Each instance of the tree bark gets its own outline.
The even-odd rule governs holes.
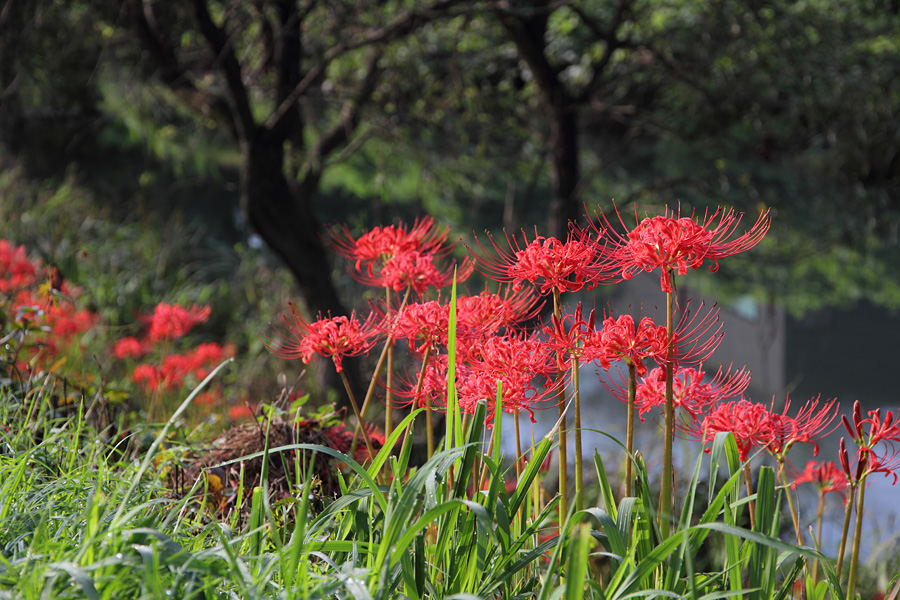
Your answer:
[[[516,46],[518,54],[528,66],[543,98],[545,108],[550,116],[550,134],[548,142],[552,152],[551,171],[553,194],[549,204],[547,224],[550,235],[564,241],[568,234],[570,222],[577,222],[581,213],[577,195],[578,181],[580,176],[578,154],[578,101],[569,94],[556,68],[551,65],[546,54],[546,37],[549,13],[551,9],[549,2],[533,2],[530,12],[498,12],[500,20],[510,38]]]
[[[284,164],[284,146],[282,136],[272,136],[264,127],[257,127],[251,138],[242,144],[243,164],[241,201],[242,210],[249,223],[294,276],[310,317],[347,314],[347,310],[341,301],[333,282],[330,256],[321,237],[323,229],[313,212],[312,206],[319,180],[317,176],[307,177],[300,186],[292,186],[285,175]],[[327,390],[337,390],[342,405],[346,405],[343,384],[329,365],[315,371],[320,386]],[[364,392],[359,362],[353,358],[345,360],[344,367],[355,395],[360,398]]]
[[[557,89],[558,97],[551,106],[552,116],[551,138],[550,142],[553,154],[552,166],[553,194],[548,221],[548,227],[552,235],[565,242],[570,224],[577,223],[582,212],[577,192],[580,174],[578,131],[579,120],[577,107],[567,96],[564,91]]]

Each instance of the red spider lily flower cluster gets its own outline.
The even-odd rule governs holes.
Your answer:
[[[457,298],[456,331],[457,339],[463,341],[488,337],[520,321],[535,316],[540,308],[536,297],[527,290],[512,292],[508,289],[504,294],[485,291],[475,296],[461,296]],[[392,323],[386,316],[391,312],[376,307],[376,311],[384,316],[385,333],[390,332],[395,340],[405,339],[415,353],[422,354],[427,347],[446,346],[448,339],[450,306],[438,300],[406,304]]]
[[[169,391],[179,389],[184,385],[189,377],[195,381],[199,381],[206,377],[213,368],[227,358],[234,355],[234,348],[230,345],[223,346],[216,343],[204,343],[189,351],[164,356],[161,363],[146,362],[136,366],[131,379],[149,391],[164,390]]]
[[[436,301],[410,304],[403,309],[398,316],[392,334],[395,340],[406,339],[411,349],[417,353],[422,353],[428,348],[448,344],[449,314],[449,306]]]
[[[134,336],[128,336],[117,341],[113,348],[113,353],[118,359],[123,360],[130,358],[138,358],[148,353],[152,348]]]
[[[703,371],[690,367],[679,368],[675,370],[673,378],[673,401],[675,408],[689,417],[692,422],[697,420],[711,405],[722,400],[739,396],[746,390],[750,381],[750,372],[743,369],[732,372],[730,368],[724,371],[720,368],[710,381],[704,382],[706,375]],[[635,405],[642,422],[646,413],[655,408],[663,408],[665,404],[665,369],[655,368],[636,386]],[[616,395],[624,404],[625,400],[624,389],[620,386]]]
[[[492,404],[496,396],[498,381],[502,387],[502,409],[512,415],[526,410],[533,420],[533,408],[559,392],[551,380],[551,373],[555,373],[555,355],[550,347],[535,338],[515,333],[500,333],[494,330],[502,322],[495,322],[491,327],[460,327],[457,335],[456,382],[459,406],[462,410],[472,413],[481,401]],[[427,346],[430,352],[422,359],[428,361],[414,380],[407,377],[396,392],[397,396],[416,406],[446,407],[447,398],[448,364],[446,341],[446,325],[442,320],[433,327],[434,320],[423,326],[423,318],[411,329],[412,339],[406,328],[408,321],[405,312],[400,316],[397,331],[409,340],[425,340],[420,343],[410,341],[410,348],[421,354]],[[440,304],[428,303],[427,309],[443,319],[444,311]],[[412,308],[410,315],[420,315],[425,309]],[[460,297],[458,301],[464,298],[491,298],[487,294],[476,297]],[[492,412],[488,411],[488,423],[492,418]],[[459,313],[459,321],[463,321],[463,312]],[[425,336],[421,335],[423,331],[432,332]],[[514,313],[519,311],[514,307],[510,310]]]
[[[310,322],[303,318],[294,303],[289,303],[290,314],[279,316],[281,326],[278,330],[276,339],[267,341],[268,348],[278,357],[291,359],[300,358],[306,365],[317,356],[331,358],[338,373],[343,370],[342,359],[347,356],[356,356],[366,353],[372,346],[378,330],[372,326],[373,316],[363,323],[359,321],[354,313],[349,316],[326,317]]]
[[[347,227],[343,227],[331,236],[332,246],[342,255],[354,260],[356,270],[361,272],[363,265],[370,274],[374,274],[375,270],[397,256],[413,251],[446,253],[447,249],[440,250],[448,239],[449,227],[443,228],[438,227],[430,216],[420,220],[416,220],[412,227],[408,229],[404,226],[379,226],[355,239]]]
[[[531,290],[525,289],[515,291],[510,286],[504,291],[496,293],[484,291],[477,295],[460,296],[457,300],[457,333],[467,338],[497,334],[501,329],[512,327],[517,323],[529,320],[539,314],[542,304]]]
[[[551,377],[556,371],[554,355],[548,347],[536,339],[517,334],[487,337],[482,343],[470,346],[464,353],[464,359],[457,375],[458,380],[459,405],[463,410],[474,412],[478,402],[487,402],[490,407],[496,398],[498,383],[502,386],[502,408],[506,413],[517,414],[525,409],[534,423],[533,408],[559,393],[558,388]],[[492,411],[488,411],[488,420],[492,419]],[[539,387],[536,382],[544,384]]]
[[[848,485],[848,481],[846,473],[832,461],[827,461],[821,462],[814,460],[810,460],[802,472],[796,475],[793,480],[792,487],[795,487],[803,483],[812,483],[820,493],[825,494],[831,492],[838,492],[843,498],[845,495],[845,491]]]
[[[641,271],[649,272],[657,268],[661,270],[661,289],[665,292],[673,292],[671,273],[685,274],[689,268],[697,269],[706,261],[711,261],[710,270],[717,271],[719,259],[746,251],[757,245],[768,231],[771,221],[768,211],[761,214],[754,225],[742,235],[730,240],[740,223],[742,216],[731,210],[717,209],[711,214],[707,213],[700,219],[695,220],[696,216],[682,217],[679,210],[670,214],[667,208],[664,215],[644,218],[630,230],[616,209],[616,215],[626,233],[618,233],[604,213],[600,216],[613,243],[603,251],[609,263],[620,269],[622,278],[629,279]]]
[[[344,454],[348,454],[352,446],[353,432],[351,429],[347,429],[344,424],[341,423],[324,428],[321,432],[325,440],[325,445]],[[375,451],[380,450],[386,442],[385,435],[375,425],[367,425],[367,433]],[[364,445],[360,445],[355,448],[354,459],[357,463],[362,463],[369,458],[368,454],[368,450]]]
[[[207,306],[198,306],[186,307],[176,304],[159,303],[155,308],[152,314],[141,318],[150,325],[147,335],[147,340],[152,343],[180,338],[187,334],[195,325],[206,322],[211,314],[211,308]]]
[[[647,369],[643,361],[651,358],[661,362],[666,357],[668,337],[665,326],[657,326],[650,317],[642,317],[636,326],[633,317],[626,314],[616,318],[609,316],[604,319],[602,328],[598,333],[599,345],[604,351],[598,355],[598,360],[604,369],[609,370],[612,361],[621,360],[634,365],[638,376],[646,375]]]
[[[896,415],[893,411],[888,411],[882,420],[881,408],[868,411],[866,418],[863,418],[860,402],[855,401],[851,422],[846,416],[842,416],[842,422],[851,439],[858,445],[856,467],[851,470],[849,456],[844,438],[840,438],[839,455],[842,468],[852,484],[857,484],[870,474],[882,473],[887,477],[893,476],[893,484],[897,483],[898,477],[897,470],[900,466],[900,423],[895,422]],[[900,415],[900,408],[896,413]]]
[[[37,280],[39,268],[36,264],[29,260],[27,256],[27,249],[23,246],[14,246],[7,240],[0,240],[0,293],[7,294],[32,286]]]
[[[711,441],[717,433],[733,433],[739,450],[741,461],[747,460],[753,450],[765,450],[782,461],[793,444],[802,442],[814,444],[814,455],[818,452],[817,440],[834,430],[828,428],[837,418],[838,406],[833,399],[821,405],[819,398],[811,399],[793,417],[787,414],[790,407],[790,397],[781,413],[774,411],[774,398],[769,407],[744,399],[716,404],[706,417],[682,428],[688,437],[706,442]]]
[[[551,325],[542,327],[545,338],[545,343],[557,355],[557,369],[562,370],[569,368],[570,360],[583,361],[591,361],[596,359],[598,354],[602,354],[602,347],[594,343],[597,339],[595,328],[595,311],[591,311],[586,322],[584,318],[582,306],[579,302],[574,312],[557,317],[554,313],[551,317]]]
[[[112,353],[121,360],[145,359],[133,369],[131,379],[148,391],[170,391],[179,389],[191,379],[198,381],[206,377],[213,367],[235,354],[232,345],[223,346],[216,343],[203,343],[188,351],[179,353],[171,353],[171,343],[187,335],[195,326],[208,320],[211,314],[211,308],[207,306],[197,306],[185,307],[179,304],[159,303],[150,314],[138,318],[147,325],[147,330],[142,338],[130,336],[117,340],[112,349]]]
[[[0,240],[0,294],[4,295],[2,309],[6,316],[3,322],[14,323],[22,329],[22,344],[15,347],[27,353],[27,358],[20,355],[15,357],[13,361],[20,373],[27,373],[53,365],[67,349],[72,348],[79,336],[93,327],[98,317],[89,311],[77,308],[77,301],[81,290],[69,286],[54,267],[43,268],[38,261],[29,260],[25,246],[15,246],[6,240]],[[48,282],[37,285],[42,276]]]
[[[573,292],[585,289],[590,290],[603,283],[613,283],[615,279],[600,253],[598,243],[581,234],[571,234],[565,242],[553,237],[536,236],[530,243],[523,232],[523,245],[514,237],[507,236],[507,248],[503,248],[488,234],[493,251],[489,250],[475,237],[479,252],[470,251],[475,257],[477,268],[486,276],[496,281],[512,284],[514,289],[521,289],[527,282],[537,286],[541,294]]]
[[[355,268],[351,273],[363,284],[375,287],[389,289],[399,292],[410,289],[421,295],[428,289],[445,287],[451,283],[455,274],[457,282],[465,280],[472,272],[472,263],[467,258],[456,269],[452,265],[442,268],[436,263],[452,251],[453,245],[447,243],[449,228],[437,226],[431,217],[415,221],[412,228],[408,229],[404,226],[393,226],[377,227],[355,239],[345,226],[332,235],[331,244],[339,254],[353,260]]]

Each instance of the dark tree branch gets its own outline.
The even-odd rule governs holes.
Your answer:
[[[330,48],[318,63],[309,68],[291,92],[284,97],[266,122],[266,129],[274,129],[280,127],[280,121],[286,118],[297,102],[306,93],[310,86],[320,77],[331,62],[345,53],[364,47],[382,44],[404,37],[424,25],[441,16],[446,16],[446,11],[456,5],[464,3],[464,0],[439,0],[424,9],[404,11],[389,23],[376,29],[369,30],[357,39],[338,43]]]
[[[339,122],[323,135],[311,150],[308,162],[308,173],[320,173],[324,158],[341,146],[349,141],[359,122],[361,108],[366,104],[374,91],[379,75],[378,62],[382,54],[380,50],[372,53],[367,61],[366,73],[354,98],[344,104]]]
[[[551,95],[555,89],[561,89],[559,78],[559,71],[550,64],[545,53],[545,38],[549,14],[545,11],[536,11],[528,16],[522,16],[500,8],[497,13],[501,23],[534,77],[540,91],[548,102],[553,102]]]
[[[613,17],[608,26],[604,28],[594,19],[574,3],[570,8],[578,15],[596,37],[604,42],[605,50],[600,60],[593,64],[591,80],[581,93],[575,99],[580,102],[586,101],[596,90],[606,73],[606,69],[615,53],[620,48],[628,44],[628,40],[620,39],[618,33],[624,23],[626,14],[630,11],[634,0],[620,0],[617,4]]]
[[[214,23],[208,9],[207,0],[192,0],[195,15],[200,31],[209,44],[215,55],[225,77],[231,103],[235,116],[236,125],[245,133],[241,136],[244,140],[254,131],[255,125],[246,88],[243,81],[241,66],[234,53],[233,47],[229,41],[227,34],[218,26]]]
[[[197,87],[184,66],[179,60],[157,22],[150,3],[145,0],[122,0],[121,5],[132,21],[136,32],[143,45],[150,53],[159,68],[158,76],[184,104],[196,112],[212,119],[226,128],[236,138],[236,129],[233,116],[226,100],[217,94]]]

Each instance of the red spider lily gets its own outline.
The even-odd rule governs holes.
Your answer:
[[[668,338],[665,326],[656,326],[650,317],[642,317],[636,326],[633,317],[626,314],[616,318],[609,316],[605,318],[601,329],[594,334],[591,344],[601,350],[594,355],[604,370],[609,370],[612,361],[621,360],[634,365],[638,376],[646,375],[647,369],[643,361],[651,357],[661,362],[666,356]]]
[[[447,355],[438,355],[430,357],[425,369],[421,376],[421,384],[417,377],[400,382],[400,389],[394,390],[394,397],[407,399],[397,403],[397,407],[410,406],[421,408],[428,406],[434,409],[442,409],[446,407],[447,398],[448,370]],[[465,366],[456,365],[458,379],[461,372],[465,378]]]
[[[768,231],[771,221],[768,211],[761,213],[755,224],[743,234],[729,241],[743,218],[732,209],[717,208],[712,214],[705,213],[702,219],[695,220],[696,215],[682,218],[679,205],[678,211],[671,214],[667,208],[662,216],[646,217],[635,225],[634,229],[629,229],[616,208],[616,214],[626,234],[618,233],[603,213],[600,217],[614,243],[604,251],[611,261],[617,265],[623,278],[629,279],[641,271],[649,272],[657,268],[661,268],[661,290],[668,293],[672,292],[671,272],[685,274],[688,268],[697,269],[707,260],[712,262],[709,270],[716,271],[721,258],[749,250],[758,244]]]
[[[750,372],[743,369],[732,372],[731,368],[724,370],[720,368],[708,383],[703,381],[706,375],[703,371],[688,367],[676,369],[673,378],[673,404],[694,422],[711,405],[722,400],[739,396],[746,390],[750,381]],[[636,387],[635,396],[635,407],[642,422],[645,414],[655,408],[665,408],[665,368],[653,368]],[[627,391],[624,382],[609,390],[623,403],[627,402]]]
[[[136,366],[132,374],[132,380],[136,383],[152,391],[159,389],[162,379],[162,377],[158,369],[152,365],[146,364]]]
[[[138,358],[146,354],[149,349],[136,338],[131,335],[118,341],[113,348],[113,354],[121,360],[128,358]]]
[[[449,227],[440,228],[431,216],[415,221],[411,229],[407,229],[405,225],[377,227],[355,239],[345,226],[330,237],[332,245],[339,254],[355,261],[355,269],[361,272],[361,265],[365,263],[370,276],[374,276],[374,267],[383,265],[395,256],[414,251],[443,254],[450,251],[451,247],[442,247],[448,239]]]
[[[858,400],[854,403],[852,427],[846,416],[842,416],[842,421],[846,429],[856,443],[862,447],[872,448],[880,442],[895,443],[900,443],[900,423],[894,423],[894,413],[889,411],[882,422],[880,408],[869,411],[866,419],[862,418],[861,406]],[[866,423],[868,431],[865,430]]]
[[[19,290],[11,306],[10,315],[16,322],[28,327],[32,336],[28,347],[32,356],[40,354],[39,364],[48,365],[56,359],[63,348],[75,342],[76,336],[92,328],[99,317],[87,310],[79,309],[70,298],[60,301],[44,293],[36,293],[30,289]],[[61,287],[74,296],[78,296],[79,289],[68,290],[64,282]],[[30,371],[32,366],[26,366],[25,371]]]
[[[796,475],[792,484],[793,488],[802,483],[811,483],[823,494],[831,492],[837,492],[844,498],[844,491],[848,485],[848,481],[846,473],[832,461],[820,462],[811,459],[807,464],[803,472]]]
[[[733,433],[739,450],[740,461],[745,461],[754,448],[766,448],[772,438],[769,416],[769,411],[764,405],[741,399],[742,400],[720,403],[702,420],[695,421],[682,430],[691,438],[707,442],[713,440],[718,432]]]
[[[377,227],[355,240],[346,227],[332,236],[332,244],[338,253],[355,261],[355,277],[363,284],[401,292],[409,288],[420,294],[430,287],[440,288],[450,284],[453,280],[454,270],[449,267],[441,270],[435,263],[435,259],[445,256],[453,250],[453,244],[446,244],[450,227],[439,228],[431,217],[416,221],[409,231],[404,225],[396,226]],[[456,270],[456,282],[464,281],[473,271],[470,259],[465,259]]]
[[[461,296],[457,298],[457,334],[462,337],[495,335],[501,328],[509,327],[518,322],[533,318],[539,313],[541,306],[538,297],[533,294],[532,290],[524,289],[514,292],[510,286],[503,292],[493,293],[486,290],[475,296]]]
[[[555,373],[554,357],[547,346],[535,339],[530,339],[520,335],[491,336],[481,344],[474,346],[467,357],[465,368],[465,377],[457,377],[460,407],[472,413],[479,401],[493,402],[496,397],[498,381],[502,386],[502,410],[513,415],[526,409],[534,423],[533,407],[559,394],[560,382],[555,387],[550,375]],[[541,378],[544,384],[540,390],[534,383]],[[490,410],[488,420],[492,419]]]
[[[464,281],[471,275],[473,268],[472,262],[467,258],[456,268],[450,266],[441,271],[434,263],[434,254],[414,250],[394,255],[384,263],[380,270],[375,273],[359,275],[357,278],[361,283],[375,287],[388,288],[400,293],[409,288],[419,294],[424,293],[429,287],[440,288],[450,285],[453,281],[455,275],[457,283]]]
[[[211,308],[207,306],[193,306],[189,308],[176,304],[159,303],[155,308],[153,314],[142,318],[145,322],[149,322],[150,326],[147,336],[148,340],[152,342],[176,339],[183,336],[198,323],[206,322],[211,314]]]
[[[794,443],[803,442],[813,444],[815,457],[819,449],[816,440],[832,432],[836,427],[827,428],[836,420],[839,407],[835,400],[826,401],[821,407],[819,397],[807,401],[801,408],[796,415],[792,417],[787,414],[790,408],[791,400],[788,396],[781,414],[774,412],[774,397],[770,413],[770,420],[772,431],[772,438],[767,449],[771,453],[776,457],[785,455]]]
[[[893,475],[895,485],[898,479],[896,471],[900,466],[900,425],[895,424],[895,413],[889,410],[882,421],[880,409],[869,410],[867,418],[863,418],[860,404],[857,400],[854,404],[852,425],[846,416],[842,417],[842,422],[854,441],[858,445],[856,470],[850,471],[849,458],[843,436],[841,440],[839,454],[842,466],[852,483],[857,483],[869,474],[881,472],[888,476]]]
[[[300,358],[306,365],[317,356],[332,358],[337,372],[342,372],[342,357],[359,355],[369,351],[373,344],[377,329],[372,327],[373,315],[361,324],[354,313],[349,317],[344,316],[321,318],[311,323],[303,319],[294,303],[289,303],[290,313],[279,315],[281,327],[277,334],[278,340],[267,340],[267,346],[276,357],[292,359]]]
[[[408,304],[398,316],[393,332],[394,339],[406,339],[414,352],[423,353],[428,346],[446,345],[448,340],[449,306],[444,305],[437,301],[431,301],[423,303]]]
[[[180,388],[188,376],[192,375],[199,380],[207,376],[212,368],[226,358],[234,355],[234,349],[232,345],[224,346],[214,343],[199,344],[194,350],[181,354],[172,354],[164,358],[162,364],[158,366],[147,364],[138,365],[133,371],[132,378],[135,382],[152,391],[159,389],[171,390]]]
[[[781,461],[793,445],[799,442],[813,443],[815,455],[818,451],[817,439],[833,431],[827,429],[837,416],[838,407],[833,399],[820,407],[818,397],[807,402],[793,418],[787,414],[790,407],[790,398],[786,399],[785,407],[781,413],[774,412],[774,398],[769,407],[743,399],[735,402],[728,402],[717,405],[703,421],[698,421],[685,428],[690,437],[708,442],[719,432],[733,432],[740,452],[741,460],[745,460],[754,446],[767,451]]]
[[[521,289],[526,281],[539,286],[540,294],[545,295],[555,290],[559,293],[591,289],[602,283],[610,283],[614,281],[599,255],[597,244],[584,235],[570,235],[565,243],[553,237],[536,236],[530,243],[523,231],[523,246],[514,237],[506,236],[508,249],[501,248],[492,237],[488,235],[493,251],[489,250],[475,237],[479,252],[470,251],[475,258],[480,271],[487,277],[500,282],[511,283],[516,291]]]
[[[851,469],[849,457],[844,437],[842,435],[839,445],[839,457],[842,469],[852,485],[856,485],[869,475],[875,473],[884,473],[886,477],[893,476],[893,486],[898,480],[897,469],[900,468],[900,449],[891,444],[880,447],[881,452],[877,452],[871,448],[861,447],[857,449],[856,469]]]
[[[29,287],[37,281],[38,273],[38,266],[27,258],[25,246],[14,246],[7,240],[0,240],[0,293],[8,293]]]
[[[595,314],[592,309],[586,322],[584,319],[582,305],[578,302],[575,312],[558,317],[551,315],[551,325],[543,327],[542,333],[546,336],[545,344],[554,351],[558,358],[557,366],[560,371],[568,368],[566,359],[570,357],[579,360],[591,361],[599,355],[605,355],[605,347],[595,333]]]

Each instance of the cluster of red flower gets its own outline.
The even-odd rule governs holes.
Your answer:
[[[196,325],[207,321],[212,310],[207,306],[184,307],[178,304],[159,303],[151,314],[139,318],[148,326],[145,336],[141,339],[131,336],[120,339],[113,347],[113,354],[120,359],[138,359],[149,356],[151,360],[136,365],[132,373],[132,380],[149,391],[180,389],[191,375],[197,380],[201,380],[218,364],[235,353],[231,345],[223,346],[216,343],[203,343],[183,353],[169,353],[169,343],[184,336]]]
[[[6,322],[18,324],[22,333],[18,338],[21,343],[16,346],[15,363],[20,372],[31,372],[34,367],[45,367],[56,362],[73,343],[78,335],[90,329],[96,323],[96,315],[86,310],[78,309],[73,299],[79,296],[80,290],[70,287],[55,268],[43,268],[38,262],[29,260],[25,246],[15,246],[6,240],[0,240],[0,294],[4,299],[3,309],[7,312]],[[20,349],[27,352],[26,358],[17,353]],[[47,283],[37,284],[42,278],[46,279]]]
[[[697,220],[676,214],[648,217],[622,235],[604,215],[591,230],[573,228],[565,241],[535,235],[533,239],[508,237],[506,247],[489,237],[491,250],[480,242],[456,272],[457,282],[466,278],[474,265],[490,278],[510,286],[501,291],[459,296],[456,307],[456,373],[460,407],[472,411],[478,401],[492,401],[499,381],[503,390],[503,409],[512,414],[557,403],[551,401],[566,384],[556,374],[568,371],[572,360],[596,362],[606,370],[618,360],[634,365],[643,379],[637,387],[635,406],[641,415],[664,403],[666,369],[674,368],[674,402],[688,418],[683,430],[693,438],[709,440],[720,430],[734,431],[745,458],[754,447],[781,452],[797,441],[813,441],[835,417],[834,402],[817,409],[817,401],[808,404],[795,418],[747,400],[725,401],[742,395],[749,383],[749,371],[721,369],[708,380],[700,367],[716,348],[723,335],[716,308],[696,316],[686,309],[673,332],[671,350],[666,328],[645,316],[636,321],[631,315],[607,315],[599,328],[595,328],[593,311],[586,320],[580,308],[569,314],[556,313],[550,324],[529,335],[516,327],[539,312],[540,296],[589,289],[656,268],[662,269],[661,290],[671,290],[671,276],[711,261],[714,270],[722,257],[752,248],[763,238],[770,224],[768,213],[761,214],[749,231],[729,241],[739,223],[740,215],[720,209]],[[355,316],[327,317],[308,323],[292,305],[289,314],[281,317],[281,332],[269,345],[277,355],[310,361],[317,356],[330,357],[340,371],[342,357],[367,353],[380,335],[405,341],[422,362],[419,375],[394,392],[417,406],[445,406],[447,389],[447,341],[450,312],[448,303],[424,298],[401,307],[375,306],[364,321]],[[353,261],[352,273],[363,283],[401,292],[410,289],[418,294],[451,283],[453,270],[434,266],[451,253],[447,230],[428,217],[411,226],[380,226],[355,239],[345,227],[332,238],[338,252]],[[613,392],[624,401],[624,384],[612,386]],[[648,358],[660,365],[648,372]]]

